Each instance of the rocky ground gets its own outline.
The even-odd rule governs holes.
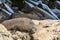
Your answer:
[[[28,0],[0,0],[0,40],[60,40],[60,1],[58,0],[30,0],[32,1]]]
[[[46,20],[33,20],[33,19],[29,19],[29,18],[15,18],[15,19],[10,19],[10,20],[7,20],[1,23],[0,23],[0,40],[60,40],[60,20],[51,20],[51,19],[46,19]],[[22,19],[25,19],[22,21]],[[21,22],[19,22],[19,19]],[[10,23],[13,23],[13,24],[10,24]],[[20,24],[23,24],[22,26]],[[27,20],[29,21],[27,22]],[[12,21],[14,21],[14,23]],[[17,24],[18,22],[19,24]],[[32,23],[33,25],[31,25]],[[7,25],[8,22],[8,25]],[[17,19],[15,20],[15,19]],[[17,23],[16,22],[17,21]],[[27,25],[27,24],[29,24]],[[34,25],[34,27],[33,26]],[[18,28],[20,28],[18,29]],[[22,30],[21,29],[22,28]],[[16,24],[17,24],[17,25]],[[7,25],[7,26],[6,25]],[[30,26],[29,26],[30,25]],[[30,30],[30,31],[29,31]]]

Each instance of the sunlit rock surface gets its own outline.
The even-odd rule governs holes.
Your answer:
[[[27,32],[23,31],[23,32],[19,30],[13,29],[15,30],[8,30],[7,27],[6,29],[4,25],[0,24],[0,40],[60,40],[60,20],[53,20],[47,19],[45,20],[32,20],[32,21],[36,26],[35,25],[36,31],[35,29],[34,33]]]
[[[33,20],[33,21],[37,26],[38,24],[37,28],[37,31],[33,34],[32,35],[34,39],[35,40],[60,40],[60,20],[51,20],[47,19],[49,20],[42,20],[36,21],[38,20]]]

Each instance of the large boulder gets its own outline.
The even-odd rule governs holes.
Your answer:
[[[60,20],[32,20],[37,26],[38,24],[37,28],[37,32],[36,30],[35,33],[32,34],[33,39],[36,40],[60,40]]]

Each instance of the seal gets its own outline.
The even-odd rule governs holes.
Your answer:
[[[25,17],[21,18],[16,18],[8,20],[5,21],[0,24],[2,24],[8,29],[10,30],[11,29],[17,28],[22,31],[29,31],[27,32],[32,31],[33,32],[36,28],[35,29],[36,26],[31,19],[27,18],[23,18]]]

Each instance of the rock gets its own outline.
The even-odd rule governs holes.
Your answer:
[[[40,18],[35,14],[30,14],[32,13],[28,14],[24,14],[14,13],[12,16],[12,18],[20,18],[24,17],[32,19],[39,20]]]
[[[6,33],[7,35],[10,34],[10,33],[4,25],[0,24],[0,33]]]
[[[28,18],[15,18],[10,20],[7,20],[3,22],[0,25],[1,26],[0,28],[1,28],[1,30],[0,31],[2,32],[0,33],[0,38],[1,40],[60,40],[60,20],[51,20],[51,19],[47,19],[47,20],[32,20]],[[19,28],[19,30],[16,30],[15,32],[13,31],[10,33],[11,30],[9,31],[7,29],[11,29],[12,27],[13,29],[16,27],[18,29]],[[25,32],[26,29],[27,31],[31,31],[31,30],[35,32],[32,34],[30,32]],[[21,30],[24,30],[24,31],[21,31]],[[31,24],[30,22],[32,22]],[[16,24],[18,25],[16,26]],[[3,31],[1,31],[2,29]],[[4,27],[4,26],[6,26]],[[22,27],[24,27],[22,28]],[[6,28],[8,28],[6,29]],[[21,24],[21,25],[20,24]],[[23,25],[22,24],[23,24]],[[24,24],[25,24],[25,25]],[[6,28],[5,27],[6,27]],[[4,30],[3,29],[4,29]],[[35,29],[36,29],[36,30]],[[12,33],[13,32],[13,33]]]
[[[1,23],[0,26],[0,40],[12,40],[14,39],[10,36],[12,36],[10,32],[5,28],[5,25],[4,27]]]
[[[38,25],[38,29],[39,27],[42,28],[47,28],[51,26],[59,26],[60,22],[60,20],[52,20],[48,19],[46,20],[32,20],[35,25]]]
[[[7,30],[4,25],[0,24],[0,32],[6,32]]]
[[[10,35],[10,37],[0,34],[0,40],[13,40],[13,39]]]
[[[14,18],[16,19],[7,20],[1,23],[8,29],[12,29],[16,28],[20,30],[21,31],[32,31],[33,32],[34,31],[36,26],[31,19],[27,18]]]
[[[60,36],[59,32],[56,32],[52,30],[53,31],[45,29],[40,29],[42,30],[37,31],[33,34],[32,35],[34,39],[35,40],[60,40]],[[54,30],[56,30],[55,28]]]
[[[32,20],[37,26],[38,24],[37,28],[37,32],[36,30],[34,34],[32,34],[33,39],[36,40],[60,40],[60,20],[51,20],[47,19],[49,20]]]
[[[31,39],[29,33],[22,32],[16,31],[12,36],[14,40],[30,40]]]
[[[31,38],[29,34],[29,33],[22,32],[18,31],[17,31],[13,34],[9,32],[11,31],[8,31],[1,23],[0,25],[0,40],[30,40]]]
[[[47,31],[43,29],[44,30],[36,31],[36,33],[32,34],[32,35],[34,39],[35,40],[49,40],[50,39],[51,40],[53,38],[49,37],[52,35],[48,33],[50,32],[47,32]]]

